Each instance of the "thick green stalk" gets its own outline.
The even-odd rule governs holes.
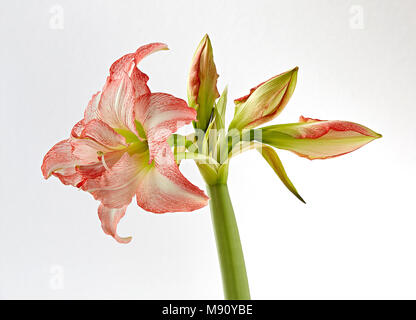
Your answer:
[[[223,284],[225,299],[230,300],[246,300],[250,299],[250,295],[244,259],[237,225],[233,209],[228,190],[227,184],[216,184],[207,186],[210,198],[210,206],[219,259],[221,268]]]

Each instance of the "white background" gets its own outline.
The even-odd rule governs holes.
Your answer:
[[[157,215],[145,212],[133,202],[119,226],[119,234],[134,236],[130,245],[120,245],[102,232],[97,214],[98,203],[88,194],[63,185],[55,178],[44,181],[40,168],[43,156],[55,142],[67,138],[73,124],[79,120],[92,94],[101,89],[112,61],[144,44],[157,41],[168,43],[171,50],[154,54],[139,65],[150,77],[149,85],[154,92],[163,91],[186,99],[186,79],[191,58],[198,43],[206,32],[211,36],[219,77],[219,90],[229,85],[228,121],[233,115],[232,99],[245,95],[252,86],[296,65],[300,67],[297,89],[286,109],[273,123],[295,122],[300,115],[318,118],[356,121],[382,134],[382,138],[355,152],[336,159],[309,161],[286,151],[278,152],[290,177],[308,204],[303,204],[290,194],[256,151],[242,155],[231,162],[229,185],[240,229],[253,299],[309,299],[416,298],[416,239],[415,192],[416,36],[415,1],[329,1],[139,1],[8,1],[0,3],[0,131],[1,135],[0,152],[0,298],[64,298],[211,299],[222,298],[221,279],[208,207],[193,213]],[[184,174],[203,189],[204,184],[194,164],[190,162],[181,166]]]

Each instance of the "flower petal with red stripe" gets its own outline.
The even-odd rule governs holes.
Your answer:
[[[127,206],[120,208],[110,208],[106,207],[101,203],[98,209],[98,215],[101,222],[102,229],[106,234],[111,236],[120,243],[127,243],[131,241],[132,237],[122,237],[118,236],[117,231],[117,226],[120,220],[125,214]]]
[[[277,125],[260,128],[262,142],[273,146],[277,148],[289,150],[303,157],[310,159],[325,159],[339,156],[353,151],[376,139],[381,137],[381,135],[360,124],[346,121],[332,120],[322,120],[300,117],[299,123]]]
[[[149,161],[152,161],[156,154],[160,144],[166,142],[167,138],[179,128],[187,124],[196,119],[196,110],[189,107],[185,101],[168,94],[162,93],[153,93],[151,94],[142,96],[136,100],[135,110],[136,118],[142,125],[145,131],[150,151],[150,157]]]
[[[175,161],[173,154],[168,144],[164,143],[157,151],[155,158],[155,166],[148,170],[141,176],[141,180],[136,193],[137,202],[139,206],[148,211],[156,213],[175,212],[187,212],[196,210],[207,205],[209,199],[205,193],[186,179],[179,170],[178,166]]]

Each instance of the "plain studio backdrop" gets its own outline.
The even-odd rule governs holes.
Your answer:
[[[212,41],[219,78],[219,91],[229,84],[228,122],[232,118],[234,106],[232,100],[248,93],[250,88],[279,73],[299,65],[298,84],[291,101],[273,124],[296,122],[300,115],[322,119],[348,120],[364,124],[384,136],[355,152],[335,159],[310,161],[283,150],[278,152],[290,177],[307,204],[302,203],[289,193],[258,152],[250,151],[231,160],[229,186],[240,230],[253,299],[416,298],[416,218],[414,206],[416,89],[416,1],[340,1],[321,0],[283,1],[9,1],[0,3],[0,115],[1,119],[0,232],[0,298],[61,298],[214,299],[223,297],[219,267],[208,207],[191,213],[152,214],[144,211],[133,201],[119,227],[119,235],[134,237],[130,244],[123,246],[102,232],[97,214],[98,203],[89,194],[63,185],[55,178],[44,181],[40,168],[44,154],[58,141],[67,138],[73,125],[80,119],[91,95],[103,87],[111,62],[149,42],[166,42],[171,50],[155,53],[141,62],[140,68],[150,76],[149,86],[153,92],[167,92],[186,100],[186,80],[191,58],[203,34],[208,33]],[[201,188],[206,188],[193,162],[187,162],[180,166],[185,176]],[[180,132],[190,132],[190,126]]]

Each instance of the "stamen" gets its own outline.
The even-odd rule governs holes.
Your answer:
[[[110,169],[107,165],[105,161],[104,153],[101,157],[102,163],[104,167],[107,171],[110,171]]]
[[[104,167],[107,171],[110,171],[110,169],[107,165],[105,160],[104,153],[102,151],[98,151],[97,153],[100,158],[101,156],[101,161]]]

